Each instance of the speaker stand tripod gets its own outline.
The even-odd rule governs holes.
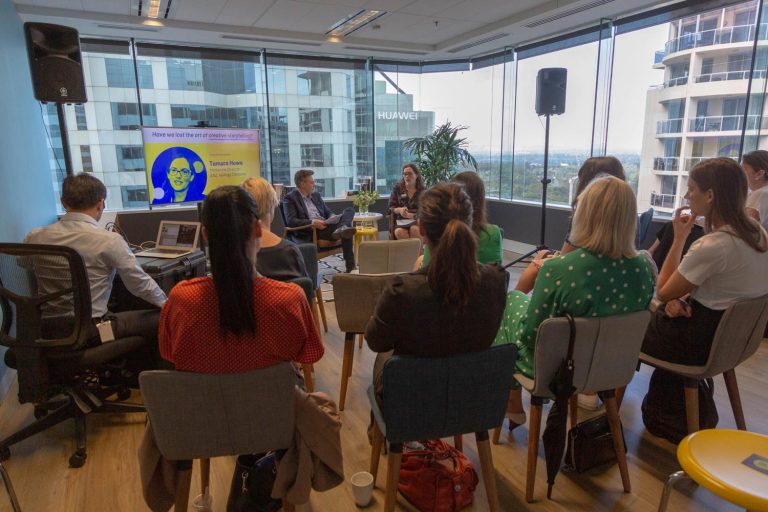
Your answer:
[[[63,149],[63,155],[65,164],[66,174],[68,176],[73,176],[73,170],[69,145],[68,136],[68,132],[66,127],[66,123],[63,105],[62,103],[57,101],[56,106]],[[54,158],[58,158],[56,156],[54,150]]]
[[[542,196],[540,216],[540,236],[539,243],[534,249],[512,261],[512,262],[504,266],[505,269],[534,255],[539,251],[548,249],[545,243],[547,208],[547,191],[548,185],[551,181],[548,177],[548,162],[549,144],[550,122],[551,114],[544,114],[545,118],[545,135],[544,148],[543,175],[541,180],[542,186]]]

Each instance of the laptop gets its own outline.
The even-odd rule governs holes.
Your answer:
[[[155,258],[165,258],[170,259],[175,258],[189,254],[196,249],[199,237],[201,225],[199,222],[163,221],[160,222],[155,248],[142,251],[135,254],[136,257]]]

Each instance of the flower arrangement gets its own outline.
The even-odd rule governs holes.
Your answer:
[[[379,195],[377,191],[373,190],[374,191],[363,191],[359,192],[355,197],[354,195],[353,203],[358,209],[359,212],[363,213],[368,211],[369,206],[375,202],[379,199]]]

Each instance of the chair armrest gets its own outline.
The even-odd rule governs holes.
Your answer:
[[[314,227],[311,223],[307,225],[295,227],[284,227],[285,231],[295,231],[307,229],[311,228],[314,229]]]

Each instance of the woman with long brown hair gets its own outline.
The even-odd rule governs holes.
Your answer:
[[[746,204],[747,214],[759,222],[768,231],[768,151],[762,150],[755,150],[742,156],[742,167],[747,179],[750,192],[747,197]]]
[[[421,195],[418,219],[419,232],[433,255],[429,265],[415,272],[395,276],[380,298],[373,316],[367,326],[365,336],[371,349],[379,353],[374,368],[374,380],[377,393],[382,390],[380,377],[384,362],[394,353],[430,357],[439,357],[480,350],[491,345],[498,329],[505,305],[507,273],[497,265],[481,265],[476,262],[477,239],[472,229],[472,203],[462,187],[451,183],[444,183],[428,189]]]
[[[658,310],[650,325],[643,344],[643,351],[652,356],[675,363],[694,365],[704,364],[708,358],[715,331],[725,309],[738,301],[758,297],[768,293],[768,242],[765,230],[746,213],[747,180],[740,166],[730,158],[713,158],[699,163],[690,172],[686,197],[690,205],[679,208],[673,221],[674,240],[659,274],[657,286],[657,297],[667,304]],[[697,216],[704,216],[707,234],[692,244],[685,256],[681,257],[684,244]]]
[[[425,188],[420,170],[416,164],[408,163],[403,166],[402,173],[402,180],[396,183],[392,190],[389,201],[389,210],[393,215],[395,224],[391,231],[396,239],[419,238],[419,230],[415,220],[419,204],[419,198]]]
[[[478,242],[476,258],[479,263],[502,263],[503,255],[502,237],[500,228],[496,225],[487,222],[485,199],[485,187],[483,181],[477,173],[472,171],[465,171],[455,175],[450,181],[462,186],[472,202],[473,212],[472,229],[478,238]],[[426,266],[429,262],[430,256],[429,249],[425,246],[423,259],[418,266]]]

